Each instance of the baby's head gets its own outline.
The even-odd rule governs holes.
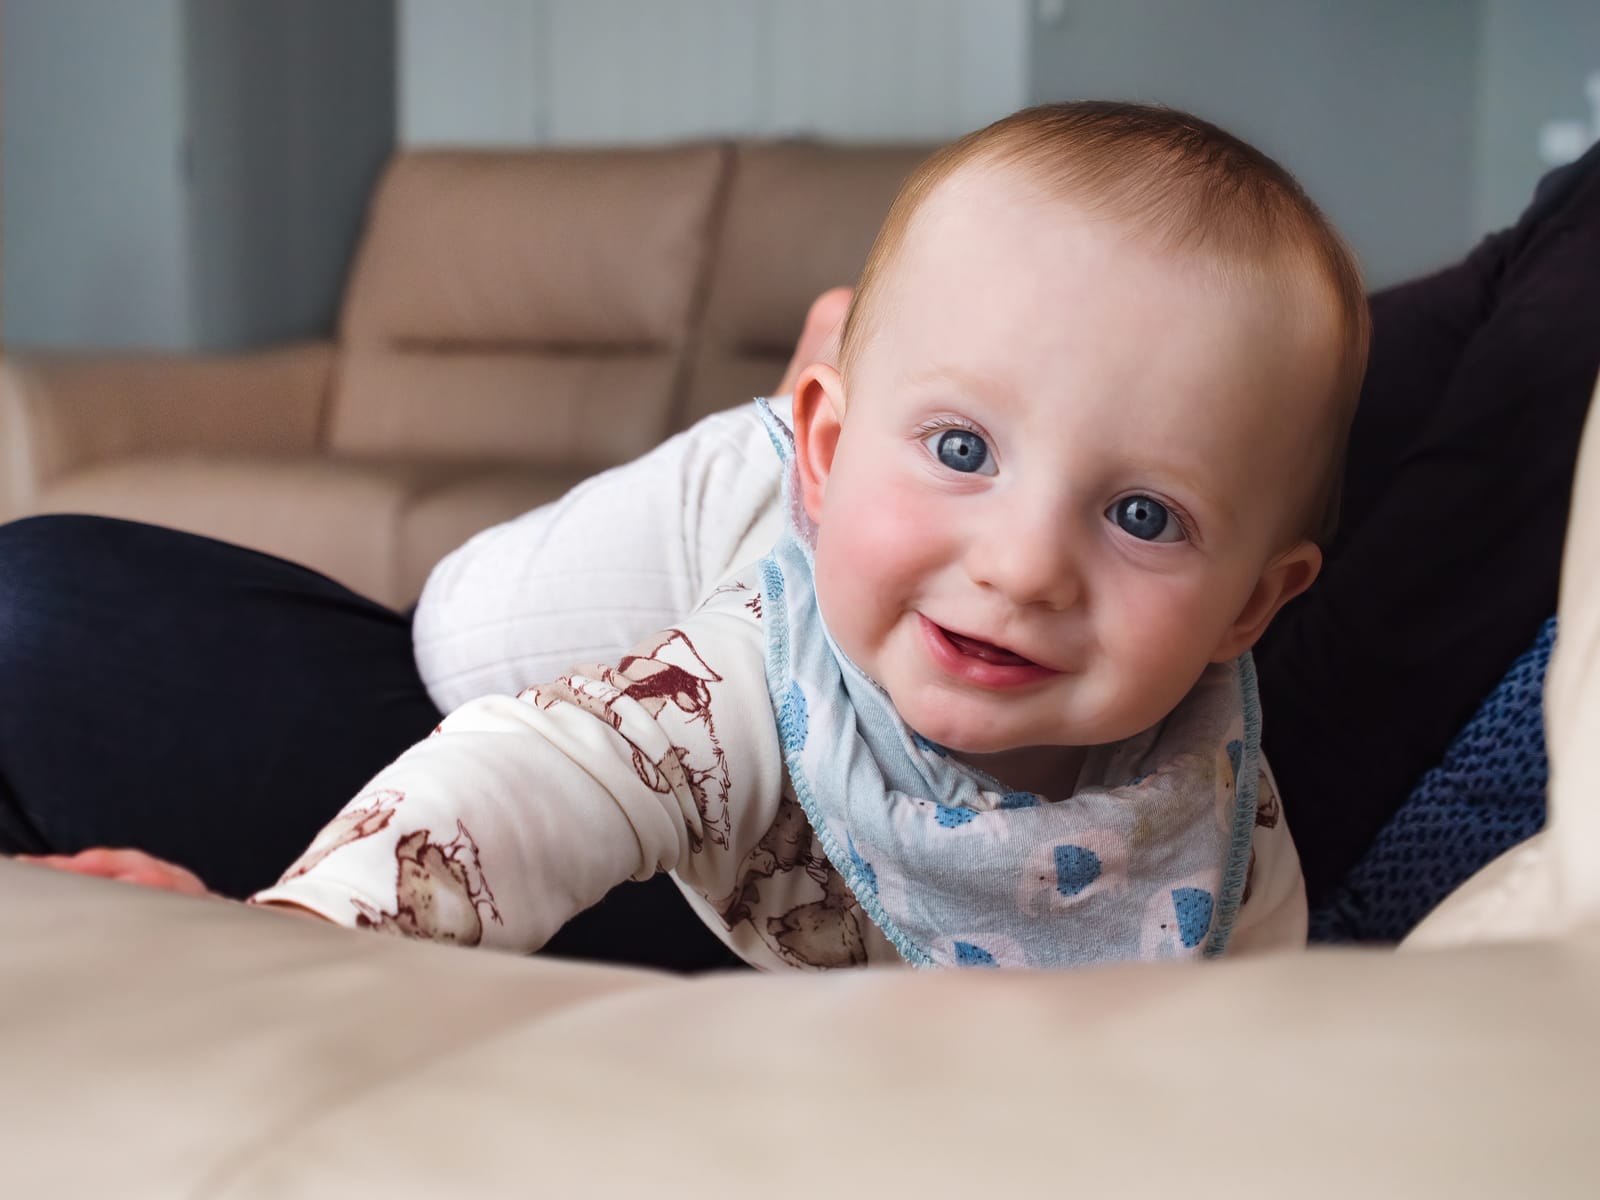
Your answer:
[[[822,614],[840,648],[885,687],[906,722],[929,739],[972,754],[1043,745],[1091,745],[1129,737],[1169,714],[1209,665],[1248,650],[1283,604],[1314,580],[1335,517],[1344,446],[1365,361],[1368,319],[1359,271],[1337,235],[1282,167],[1233,137],[1191,116],[1163,109],[1093,102],[1019,112],[940,151],[904,186],[881,230],[846,319],[839,370],[820,364],[801,375],[794,401],[802,498],[817,527],[817,591]]]

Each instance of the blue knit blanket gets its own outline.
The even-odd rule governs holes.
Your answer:
[[[1426,773],[1383,829],[1358,864],[1311,915],[1310,935],[1312,942],[1399,941],[1458,886],[1488,862],[1541,829],[1545,821],[1548,768],[1543,728],[1543,685],[1556,634],[1556,618],[1546,621],[1533,645],[1522,654],[1447,749],[1441,762]]]

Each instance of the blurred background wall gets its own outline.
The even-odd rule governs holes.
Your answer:
[[[395,142],[395,16],[392,0],[4,0],[0,12],[0,337],[7,343],[49,348],[142,347],[181,350],[237,348],[331,328],[339,289],[372,183]]]
[[[400,138],[409,144],[462,142],[584,144],[720,136],[815,136],[851,140],[944,140],[1021,107],[1029,98],[1030,4],[1025,0],[479,0],[443,4],[435,0],[400,0]]]
[[[1258,143],[1297,173],[1353,242],[1375,287],[1456,259],[1480,234],[1513,220],[1540,174],[1600,136],[1600,5],[1590,0],[330,0],[0,0],[0,338],[29,346],[231,349],[329,330],[366,198],[382,162],[397,144],[605,144],[718,136],[816,136],[848,140],[944,140],[1029,102],[1097,95],[1147,99],[1187,106]]]

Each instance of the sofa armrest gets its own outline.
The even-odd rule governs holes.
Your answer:
[[[218,356],[107,355],[8,355],[0,359],[0,521],[26,514],[42,487],[76,468],[138,454],[176,450],[225,449],[270,452],[312,448],[321,438],[335,350],[333,342],[307,342],[245,354]]]

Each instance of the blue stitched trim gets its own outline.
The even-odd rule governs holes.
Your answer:
[[[784,758],[798,800],[830,863],[840,874],[862,908],[906,960],[917,967],[935,966],[932,957],[904,933],[884,908],[852,856],[845,852],[826,826],[803,768],[791,711],[779,702],[791,683],[789,629],[784,575],[774,553],[761,561],[766,630],[766,669],[768,692],[773,705]],[[790,482],[793,472],[794,438],[790,430],[779,420],[765,399],[757,398],[756,407],[786,474],[782,492],[786,513],[794,502]],[[811,547],[787,528],[780,538],[793,538],[805,561],[813,562]]]
[[[793,436],[773,411],[766,398],[756,397],[754,402],[765,429],[782,465],[787,463],[793,451]],[[780,441],[779,429],[783,430],[787,443]]]
[[[840,873],[863,910],[910,964],[925,967],[936,965],[930,955],[907,936],[885,910],[852,857],[844,852],[825,824],[803,769],[791,712],[775,705],[780,741],[795,793],[832,866]],[[784,695],[790,682],[789,659],[789,626],[784,595],[785,582],[780,564],[771,555],[761,561],[764,601],[767,608],[766,668],[769,697]]]
[[[1260,748],[1261,718],[1256,676],[1252,655],[1247,651],[1236,660],[1243,722],[1243,748],[1235,781],[1234,819],[1228,859],[1225,865],[1219,890],[1217,910],[1203,953],[1203,957],[1216,957],[1223,953],[1235,925],[1248,875],[1258,801],[1258,786],[1261,767]]]

